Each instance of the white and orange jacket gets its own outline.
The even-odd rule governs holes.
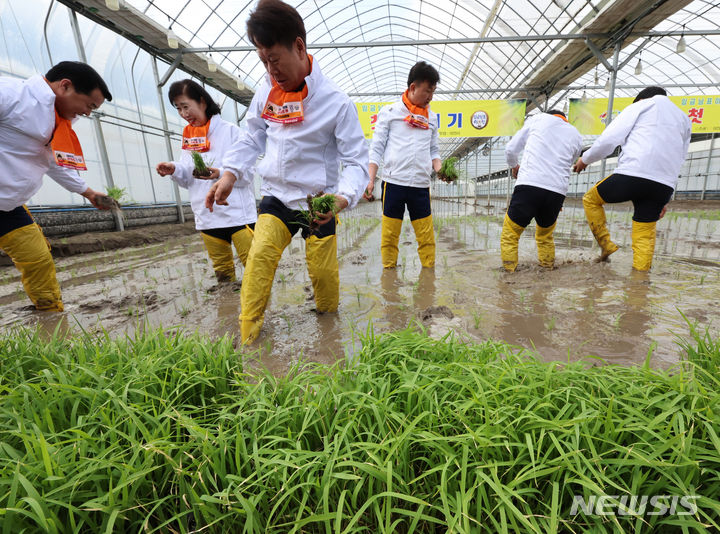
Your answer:
[[[321,192],[341,195],[348,200],[349,208],[354,207],[360,199],[369,180],[368,169],[368,150],[354,103],[330,80],[322,74],[317,60],[313,60],[312,72],[305,78],[308,90],[307,97],[303,99],[304,121],[292,124],[282,124],[266,121],[261,116],[271,88],[270,76],[266,75],[264,82],[256,92],[247,113],[247,128],[242,137],[223,157],[221,171],[231,171],[239,181],[251,183],[258,155],[265,154],[255,168],[262,179],[261,194],[278,198],[289,209],[307,209],[307,195]]]
[[[430,187],[433,159],[440,159],[438,128],[432,110],[428,107],[428,114],[430,118],[428,129],[416,128],[404,121],[409,112],[404,103],[400,101],[383,107],[379,112],[370,150],[370,162],[378,165],[383,164],[382,179],[387,182],[399,185],[422,188]]]
[[[205,198],[214,181],[195,178],[192,174],[194,167],[190,150],[183,150],[180,159],[172,162],[175,166],[175,171],[170,177],[180,186],[188,190],[197,230],[202,230],[246,225],[257,221],[257,212],[251,172],[249,181],[238,181],[227,199],[228,205],[215,205],[211,213],[205,206]],[[207,136],[210,144],[210,150],[201,154],[207,166],[219,167],[225,154],[241,140],[243,134],[239,127],[222,119],[218,114],[211,117]]]
[[[0,160],[0,211],[10,211],[26,203],[42,186],[43,175],[46,174],[67,190],[74,193],[83,193],[88,187],[86,183],[79,175],[77,171],[57,165],[52,154],[50,143],[55,127],[55,94],[42,76],[37,75],[25,80],[0,76]]]

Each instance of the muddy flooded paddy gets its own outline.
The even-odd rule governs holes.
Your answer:
[[[383,270],[380,261],[380,202],[368,203],[341,215],[338,235],[341,289],[339,313],[317,315],[305,262],[304,242],[296,235],[279,264],[261,338],[249,349],[258,350],[260,363],[280,374],[300,359],[329,363],[357,352],[363,336],[401,329],[419,321],[433,337],[452,333],[469,342],[495,339],[533,350],[546,360],[574,360],[590,356],[621,364],[643,363],[650,353],[652,366],[666,368],[679,360],[678,339],[688,335],[690,325],[716,333],[720,304],[720,210],[674,209],[659,223],[654,264],[651,273],[632,272],[630,205],[607,211],[611,236],[621,248],[608,263],[593,262],[598,253],[578,201],[568,201],[556,225],[556,269],[549,271],[537,267],[533,224],[527,228],[520,241],[520,264],[515,274],[505,274],[500,267],[499,243],[505,197],[496,199],[433,200],[437,244],[437,267],[429,270],[420,268],[413,231],[407,217],[403,225],[398,269]],[[131,335],[140,328],[181,329],[214,337],[238,335],[239,283],[217,285],[199,235],[176,237],[170,225],[165,243],[55,259],[66,311],[61,314],[34,312],[22,289],[19,274],[13,267],[0,267],[0,331],[7,332],[17,325],[39,325],[44,331],[107,333],[111,336]]]

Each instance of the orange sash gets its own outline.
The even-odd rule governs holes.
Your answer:
[[[71,121],[60,117],[55,109],[56,124],[50,144],[54,159],[57,165],[77,170],[87,170],[85,163],[81,146],[77,136],[73,130]]]
[[[558,114],[554,114],[552,115],[560,118],[566,122],[568,122],[567,118],[562,115]]]
[[[268,121],[284,124],[290,124],[304,121],[304,115],[303,100],[308,94],[307,84],[299,91],[286,92],[280,88],[275,80],[271,76],[272,86],[261,116]],[[311,70],[312,70],[313,57],[308,54]]]
[[[408,96],[408,89],[402,94],[402,100],[406,107],[411,113],[403,120],[409,124],[409,125],[423,129],[429,129],[429,119],[428,108],[413,105]]]
[[[190,125],[185,126],[183,131],[182,148],[183,150],[187,150],[201,152],[207,152],[210,148],[210,143],[208,137],[208,133],[210,125],[210,120],[208,120],[205,125],[198,127],[194,127]]]

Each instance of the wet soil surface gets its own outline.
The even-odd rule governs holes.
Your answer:
[[[537,265],[533,225],[527,228],[520,241],[520,264],[517,272],[508,275],[500,268],[499,239],[505,204],[504,198],[478,202],[437,200],[433,204],[437,241],[437,263],[434,269],[421,269],[417,255],[414,233],[407,217],[401,233],[399,267],[383,270],[380,261],[380,203],[366,203],[340,217],[338,229],[341,304],[337,314],[316,314],[305,262],[304,241],[297,235],[284,253],[278,269],[261,337],[250,349],[259,351],[259,362],[280,374],[299,359],[330,363],[358,351],[362,336],[400,329],[413,322],[423,325],[432,336],[456,335],[467,341],[497,339],[534,350],[545,360],[573,360],[590,356],[622,364],[643,363],[650,352],[653,366],[667,368],[679,359],[678,337],[688,338],[690,324],[717,335],[720,304],[720,207],[675,206],[659,224],[655,258],[651,273],[632,272],[630,205],[608,210],[609,229],[620,250],[606,263],[595,263],[598,253],[578,202],[567,202],[556,227],[556,269],[546,271]],[[66,311],[60,314],[34,311],[22,289],[19,274],[12,266],[0,267],[0,331],[7,332],[15,325],[40,325],[43,330],[106,332],[117,337],[145,328],[182,329],[216,337],[238,335],[240,282],[217,285],[199,235],[182,224],[144,232],[161,241],[55,259]],[[75,236],[75,247],[82,248],[82,237]],[[99,234],[90,234],[89,241],[100,239]]]
[[[126,230],[122,232],[98,232],[86,233],[63,237],[51,237],[47,238],[51,246],[51,252],[54,258],[71,256],[93,252],[108,251],[157,243],[165,243],[170,237],[187,236],[196,234],[194,222],[187,222],[183,224],[165,224],[145,226]],[[0,266],[12,265],[12,260],[0,251]]]

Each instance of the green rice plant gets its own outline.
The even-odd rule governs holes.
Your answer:
[[[335,196],[332,194],[327,194],[319,193],[315,196],[308,194],[307,197],[308,210],[299,210],[310,229],[314,230],[319,225],[314,221],[320,216],[330,212],[336,214],[338,210]]]
[[[611,365],[593,367],[584,362],[545,362],[503,343],[464,344],[450,337],[435,341],[416,328],[378,336],[368,331],[359,350],[344,366],[299,365],[280,378],[261,370],[250,376],[228,337],[215,341],[179,332],[149,332],[125,339],[89,336],[44,340],[38,332],[20,329],[0,337],[0,505],[3,532],[245,532],[249,533],[604,532],[716,532],[720,527],[720,341],[693,330],[693,340],[684,342],[685,359],[671,371]],[[575,496],[598,495],[698,495],[696,513],[689,515],[596,515],[570,512]]]
[[[459,160],[455,157],[451,157],[446,159],[442,163],[440,171],[438,173],[438,177],[442,180],[446,182],[454,182],[458,179],[459,175],[458,171],[455,167],[455,163]]]
[[[191,151],[191,156],[193,163],[194,167],[193,171],[193,175],[197,177],[209,177],[212,173],[209,167],[212,165],[212,160],[206,163],[202,156],[202,154],[196,151]]]
[[[112,187],[108,187],[106,192],[107,196],[114,200],[118,202],[122,202],[126,195],[126,188],[123,188],[114,186]]]

